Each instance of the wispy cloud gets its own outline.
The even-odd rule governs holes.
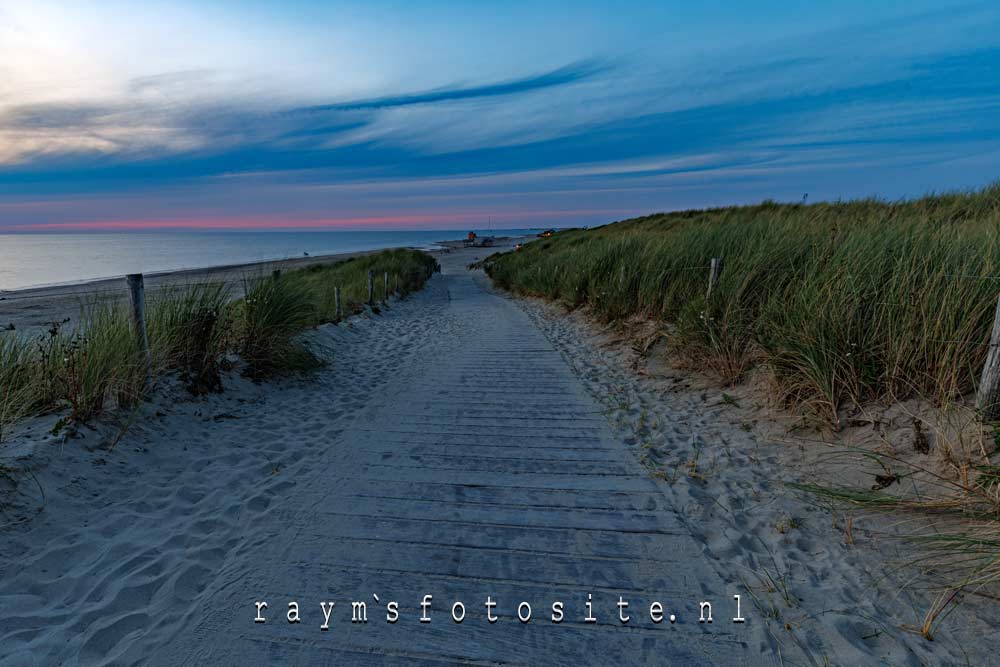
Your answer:
[[[373,99],[304,107],[291,110],[290,113],[312,113],[336,111],[369,110],[481,98],[515,95],[521,93],[566,85],[591,78],[610,69],[608,64],[592,59],[566,65],[542,74],[504,82],[466,87],[458,86],[417,93],[392,96]]]

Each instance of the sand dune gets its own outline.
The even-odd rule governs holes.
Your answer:
[[[996,630],[984,622],[930,644],[897,628],[916,613],[921,601],[878,581],[879,554],[843,548],[825,513],[807,510],[779,487],[777,467],[759,442],[691,395],[672,395],[632,372],[621,348],[603,346],[586,327],[542,304],[514,300],[491,289],[484,275],[464,269],[482,250],[459,250],[440,256],[445,270],[420,293],[373,318],[317,329],[307,339],[331,364],[307,379],[256,385],[232,375],[222,396],[194,400],[167,386],[112,452],[103,447],[115,433],[109,424],[64,443],[45,433],[45,419],[27,425],[5,453],[34,472],[45,498],[24,478],[11,517],[45,508],[30,521],[4,527],[0,550],[0,662],[13,665],[83,664],[226,665],[253,664],[797,664],[928,664],[959,660],[961,639]],[[655,449],[683,461],[696,449],[716,471],[705,483],[682,473],[676,480],[656,479],[640,462],[648,436],[639,421],[656,420]],[[780,517],[807,514],[799,530],[783,535],[773,529]],[[701,601],[713,602],[714,623],[699,623]],[[789,584],[790,605],[779,586],[765,592],[761,577]],[[733,623],[733,594],[741,594],[744,623]],[[677,623],[651,621],[654,602]],[[289,602],[299,603],[299,623],[288,623]],[[628,599],[629,623],[620,622],[619,598]],[[521,601],[533,608],[530,622],[518,620]],[[563,622],[552,623],[553,603],[563,602]],[[464,621],[453,622],[454,602],[465,604]],[[990,661],[981,640],[972,664]],[[363,600],[368,623],[356,621]],[[387,623],[393,601],[399,620]]]

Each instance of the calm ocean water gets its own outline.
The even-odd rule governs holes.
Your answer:
[[[0,290],[68,283],[140,272],[149,273],[179,269],[226,265],[312,255],[348,252],[403,246],[430,248],[438,241],[462,238],[466,232],[453,230],[424,231],[257,232],[165,232],[0,234]],[[535,230],[477,230],[478,234],[517,235]]]

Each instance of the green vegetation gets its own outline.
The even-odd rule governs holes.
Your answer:
[[[36,399],[36,386],[37,380],[34,360],[29,345],[13,337],[0,337],[0,441],[3,441],[5,426],[29,414]]]
[[[367,277],[370,270],[374,273],[374,292],[377,302],[386,296],[384,274],[389,273],[389,294],[398,288],[399,296],[404,297],[421,289],[429,276],[433,273],[437,265],[436,260],[428,254],[408,249],[395,249],[349,259],[332,265],[315,265],[285,275],[302,283],[307,291],[313,296],[313,324],[336,321],[333,285],[342,287],[342,307],[344,315],[360,312],[368,297]]]
[[[305,370],[317,364],[312,355],[294,340],[295,335],[308,327],[314,322],[316,309],[314,296],[304,283],[290,275],[283,279],[259,278],[245,281],[245,296],[238,304],[234,330],[235,348],[247,364],[248,375],[258,378],[273,374],[282,370]]]
[[[150,346],[148,374],[153,380],[173,371],[193,394],[222,391],[221,373],[223,356],[234,351],[245,361],[244,372],[252,378],[306,370],[320,363],[295,337],[310,327],[335,320],[334,286],[342,286],[343,313],[358,313],[367,297],[367,271],[376,272],[376,299],[385,299],[384,272],[390,273],[390,294],[398,283],[401,297],[420,289],[435,270],[436,261],[428,254],[412,250],[389,250],[329,265],[317,265],[285,273],[279,277],[247,277],[243,284],[243,298],[235,299],[225,284],[208,284],[160,290],[148,293],[146,322]],[[67,332],[64,323],[54,323],[46,335],[28,340],[13,333],[0,334],[0,442],[12,423],[27,416],[65,411],[64,424],[81,424],[110,408],[131,408],[148,392],[147,361],[139,352],[126,304],[117,299],[83,304],[77,324]]]
[[[229,293],[223,284],[207,284],[178,289],[171,289],[157,296],[149,313],[147,326],[154,368],[177,369],[184,384],[194,394],[222,391],[219,356],[226,350],[227,337],[237,321],[232,310],[227,308]]]
[[[975,389],[985,356],[1000,283],[1000,185],[976,193],[943,195],[896,203],[871,200],[807,205],[766,203],[760,205],[654,215],[587,230],[568,230],[528,245],[518,252],[490,257],[485,268],[498,285],[521,293],[560,300],[572,307],[587,306],[603,321],[623,321],[637,316],[672,324],[670,340],[678,363],[717,374],[728,383],[738,382],[753,366],[769,369],[780,397],[836,422],[841,408],[876,400],[894,400],[917,395],[945,401]],[[717,287],[707,296],[708,267],[712,257],[724,258],[724,269]]]
[[[521,251],[489,257],[483,266],[498,285],[519,293],[560,301],[571,307],[586,307],[601,321],[626,323],[637,318],[661,323],[674,363],[718,376],[724,383],[739,383],[753,367],[764,371],[779,400],[837,426],[847,411],[874,402],[886,404],[908,398],[930,399],[942,407],[959,405],[976,388],[987,351],[1000,285],[1000,184],[977,192],[936,196],[894,203],[872,200],[806,205],[765,202],[759,205],[653,215],[588,230],[567,230],[525,246]],[[922,545],[922,556],[911,564],[940,591],[919,631],[928,637],[946,609],[966,594],[993,594],[1000,581],[1000,446],[987,453],[984,442],[967,460],[953,460],[947,442],[941,442],[942,473],[927,459],[909,460],[891,453],[849,452],[870,463],[875,485],[872,490],[800,484],[796,488],[869,512],[913,514],[912,523],[900,516],[900,535]],[[708,295],[709,265],[714,256],[725,260],[720,280]],[[912,445],[926,455],[929,445]]]

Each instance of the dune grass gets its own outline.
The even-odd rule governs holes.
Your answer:
[[[754,366],[769,369],[780,397],[835,422],[842,407],[918,395],[944,401],[974,391],[986,352],[1000,284],[1000,185],[974,193],[942,195],[895,203],[872,200],[807,205],[764,203],[760,205],[654,215],[587,230],[570,230],[525,246],[521,251],[492,257],[485,266],[496,283],[510,290],[589,307],[600,320],[611,321],[642,317],[670,324],[676,361],[717,374],[726,382],[738,382]],[[723,257],[724,269],[713,293],[707,296],[708,267],[712,257]]]
[[[374,273],[374,295],[376,302],[381,302],[394,293],[402,298],[421,289],[428,278],[436,269],[436,260],[428,254],[406,249],[394,249],[348,259],[331,265],[316,265],[292,272],[287,277],[302,285],[313,297],[313,315],[315,324],[336,321],[334,286],[341,287],[342,311],[345,315],[361,311],[368,298],[368,271]],[[385,290],[385,273],[389,273],[389,295]]]
[[[280,278],[260,277],[245,282],[245,297],[237,306],[235,333],[235,349],[247,363],[250,376],[260,377],[282,370],[306,370],[317,365],[317,360],[293,339],[296,333],[309,327],[331,322],[362,311],[368,298],[368,271],[374,274],[374,299],[377,303],[387,301],[394,293],[401,298],[420,289],[436,269],[436,260],[428,254],[408,249],[394,249],[348,259],[334,264],[315,265],[282,274]],[[335,290],[338,286],[341,291],[341,314],[339,318],[336,309]],[[385,273],[389,273],[389,293],[385,288]]]
[[[193,394],[222,391],[222,360],[228,352],[241,356],[245,374],[256,379],[282,373],[303,371],[320,365],[317,359],[295,339],[303,330],[334,319],[333,288],[341,285],[346,313],[358,312],[367,296],[367,271],[377,272],[378,299],[385,299],[383,273],[390,272],[392,289],[398,283],[400,297],[420,289],[436,269],[436,260],[416,250],[390,250],[328,265],[318,265],[285,273],[280,277],[246,276],[241,297],[236,299],[225,284],[205,284],[147,292],[146,322],[150,347],[149,362],[140,354],[126,304],[116,299],[81,303],[80,314],[72,328],[56,322],[46,334],[36,339],[25,339],[12,332],[0,333],[0,443],[12,423],[29,416],[55,412],[66,414],[61,423],[82,424],[110,408],[133,408],[148,392],[152,381],[174,371]]]
[[[311,354],[294,340],[295,335],[312,325],[316,319],[315,297],[305,282],[290,275],[279,279],[264,277],[246,280],[244,288],[245,296],[236,305],[234,336],[235,349],[247,364],[247,372],[251,377],[260,378],[282,371],[305,370],[317,364]]]
[[[37,378],[33,350],[28,342],[11,337],[0,337],[0,443],[4,439],[6,426],[29,414],[35,406]]]
[[[873,200],[806,205],[765,202],[759,205],[652,215],[588,230],[567,230],[529,244],[519,251],[489,257],[483,266],[498,285],[516,292],[559,301],[570,307],[585,307],[600,321],[625,323],[636,318],[661,324],[674,364],[717,376],[724,383],[740,383],[753,368],[764,372],[777,399],[836,428],[846,413],[873,403],[889,404],[908,398],[928,399],[942,406],[960,405],[976,389],[986,354],[1000,286],[1000,184],[976,192],[949,194],[893,203]],[[1000,448],[983,448],[974,460],[952,462],[945,474],[908,459],[867,452],[860,458],[873,464],[871,474],[910,478],[905,492],[899,483],[886,491],[801,484],[798,488],[865,511],[901,517],[898,534],[921,545],[921,556],[911,564],[939,584],[939,593],[919,631],[930,639],[933,626],[962,595],[996,590],[1000,582]],[[724,267],[717,285],[708,295],[709,262],[713,257],[723,257]]]
[[[184,384],[194,395],[222,391],[220,357],[226,349],[229,333],[237,321],[232,310],[227,305],[231,299],[230,291],[224,284],[210,283],[182,288],[168,289],[152,299],[147,317],[147,325],[153,366],[165,369],[177,369]]]

